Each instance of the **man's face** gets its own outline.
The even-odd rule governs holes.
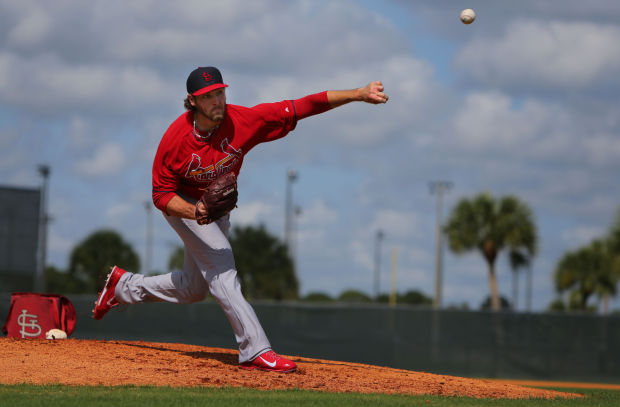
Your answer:
[[[190,103],[195,107],[197,112],[212,121],[218,123],[222,121],[225,115],[226,98],[225,89],[222,87],[198,96],[192,96],[190,99]]]

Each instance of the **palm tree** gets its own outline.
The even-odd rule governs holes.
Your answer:
[[[513,277],[512,281],[513,289],[512,309],[516,311],[518,303],[518,299],[519,285],[518,286],[519,270],[522,268],[526,268],[530,269],[531,265],[531,259],[529,255],[521,250],[511,250],[509,254],[509,262],[513,273]]]
[[[611,257],[610,261],[611,263],[611,271],[615,276],[618,282],[620,279],[620,209],[619,209],[615,220],[608,234],[609,254]]]
[[[500,309],[499,293],[495,268],[495,261],[502,250],[508,249],[514,258],[525,259],[530,259],[536,254],[537,232],[532,213],[528,206],[514,196],[510,195],[495,199],[488,193],[483,193],[471,199],[462,199],[453,210],[447,222],[445,229],[449,242],[449,247],[454,253],[459,254],[474,250],[479,251],[487,262],[491,297],[491,307],[495,312]]]
[[[607,235],[603,238],[594,240],[588,245],[567,253],[559,260],[555,270],[554,278],[556,289],[560,294],[569,290],[569,308],[583,310],[588,310],[587,301],[593,295],[598,296],[599,306],[602,301],[602,310],[605,315],[608,311],[609,298],[617,294],[617,288],[620,281],[620,209]]]
[[[598,239],[593,241],[590,245],[582,247],[574,251],[566,253],[557,264],[554,275],[556,289],[560,294],[569,290],[570,302],[569,307],[575,309],[586,310],[588,299],[595,294],[603,304],[603,312],[606,313],[608,298],[616,294],[619,277],[613,268],[614,259],[610,252],[610,244],[608,240]]]
[[[620,255],[620,208],[619,208],[614,222],[611,227],[609,233],[610,248],[615,255]]]

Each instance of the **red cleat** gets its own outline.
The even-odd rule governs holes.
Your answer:
[[[99,320],[111,309],[119,304],[115,297],[115,289],[118,282],[122,275],[126,273],[126,271],[114,265],[108,275],[103,289],[99,294],[98,298],[92,311],[94,320]]]
[[[280,372],[294,372],[297,367],[296,363],[278,355],[274,351],[270,350],[255,358],[254,360],[242,363],[238,367],[249,370],[258,370]]]

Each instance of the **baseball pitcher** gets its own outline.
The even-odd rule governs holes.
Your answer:
[[[161,139],[153,164],[153,202],[185,244],[184,271],[149,277],[128,272],[117,266],[113,267],[95,304],[93,318],[99,320],[117,304],[134,304],[159,301],[175,303],[190,303],[203,300],[209,292],[218,302],[229,320],[239,346],[239,366],[244,369],[289,372],[295,371],[296,363],[275,353],[252,307],[242,295],[228,235],[230,225],[229,214],[237,205],[237,178],[245,155],[258,144],[282,138],[295,128],[298,121],[353,101],[359,101],[374,104],[386,103],[388,99],[381,82],[372,82],[361,88],[337,91],[326,91],[294,100],[260,104],[250,108],[227,103],[224,83],[220,71],[214,67],[199,67],[190,73],[186,81],[187,97],[184,102],[186,111],[171,124]]]

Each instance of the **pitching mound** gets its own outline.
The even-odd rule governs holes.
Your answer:
[[[299,357],[289,357],[298,364],[298,372],[286,374],[243,370],[237,367],[238,353],[234,350],[179,344],[121,341],[79,340],[72,339],[56,341],[0,338],[0,360],[5,368],[0,369],[0,383],[9,384],[25,383],[40,384],[56,383],[70,385],[147,385],[183,387],[194,386],[208,386],[212,387],[235,386],[267,390],[296,388],[330,392],[388,393],[424,395],[466,396],[481,398],[572,398],[580,395],[525,387],[505,383],[432,374],[353,363],[329,361]]]

